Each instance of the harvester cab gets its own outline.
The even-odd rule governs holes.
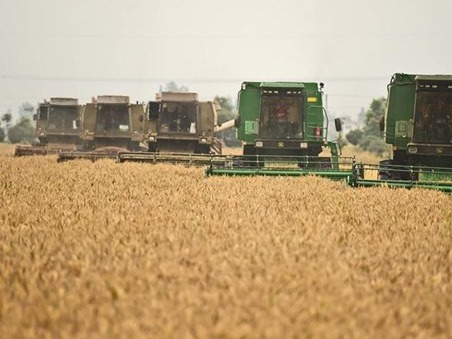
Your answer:
[[[110,96],[104,95],[99,97],[91,103],[86,104],[85,108],[82,114],[82,139],[84,142],[84,148],[88,150],[92,150],[104,147],[115,147],[125,149],[135,150],[139,149],[139,144],[143,137],[144,133],[144,126],[143,122],[144,112],[144,104],[131,104],[128,96]]]
[[[244,82],[238,95],[238,138],[244,142],[243,155],[279,155],[305,155],[316,156],[321,152],[327,136],[326,113],[322,105],[322,90],[316,83],[294,83],[276,82],[272,83],[266,82],[261,83],[249,82]]]
[[[82,106],[78,104],[78,100],[73,98],[51,98],[49,102],[46,100],[38,106],[37,112],[33,117],[36,123],[35,135],[39,142],[32,146],[17,146],[15,153],[17,156],[28,155],[42,155],[56,153],[62,150],[75,150],[80,143],[80,115]]]
[[[145,105],[139,103],[131,104],[128,96],[122,96],[102,95],[92,100],[92,102],[85,105],[81,115],[81,132],[80,137],[83,144],[83,150],[79,152],[62,152],[59,156],[59,161],[81,158],[91,159],[106,158],[112,158],[116,159],[118,152],[127,150],[134,151],[140,150],[140,142],[144,139],[145,125]]]
[[[217,123],[217,108],[214,102],[199,102],[197,93],[181,92],[163,92],[156,95],[156,101],[152,101],[148,103],[147,110],[149,123],[148,138],[149,152],[171,152],[208,154],[210,152],[221,153],[221,144],[218,143],[214,135],[214,130]]]

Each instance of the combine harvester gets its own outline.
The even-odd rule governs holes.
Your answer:
[[[336,142],[327,141],[329,119],[323,105],[323,85],[312,82],[244,82],[238,95],[238,112],[239,116],[236,120],[237,135],[243,144],[243,156],[236,156],[227,162],[211,164],[207,171],[207,175],[305,175],[312,174],[329,177],[335,179],[342,179],[350,175],[352,159],[339,158],[340,150]],[[324,149],[329,149],[331,156],[327,157],[318,156]],[[335,119],[336,131],[341,132],[341,120]]]
[[[15,156],[43,155],[52,154],[56,154],[62,151],[73,151],[77,150],[81,143],[80,136],[80,114],[82,106],[78,104],[78,100],[71,98],[51,98],[50,101],[45,100],[44,103],[40,103],[38,107],[37,112],[33,117],[36,123],[35,131],[35,135],[39,142],[31,146],[17,146],[15,149]]]
[[[131,161],[156,163],[163,162],[191,165],[205,165],[213,161],[225,161],[226,157],[222,155],[222,144],[215,134],[226,129],[234,127],[234,119],[219,126],[217,122],[217,111],[220,107],[212,101],[200,102],[196,93],[182,92],[163,92],[156,95],[156,101],[149,102],[147,106],[147,119],[146,123],[147,129],[146,141],[148,145],[147,152],[124,151],[118,153],[117,162]]]
[[[392,146],[391,159],[382,161],[378,166],[372,165],[360,165],[359,171],[364,174],[371,172],[378,173],[378,180],[357,179],[357,186],[378,186],[383,184],[392,187],[420,187],[452,192],[452,75],[419,75],[395,73],[388,86],[388,102],[385,116],[381,123],[380,128],[384,134],[386,143]],[[360,176],[365,178],[366,174]]]
[[[79,159],[87,159],[96,160],[102,158],[107,158],[116,159],[119,151],[131,150],[135,151],[140,149],[140,142],[144,139],[145,125],[144,119],[145,109],[144,104],[131,104],[128,96],[108,96],[99,96],[90,103],[86,104],[81,114],[81,125],[80,138],[82,145],[82,150],[78,151],[70,151],[60,152],[58,158],[59,162],[68,160]]]
[[[436,189],[447,192],[452,192],[452,76],[431,76],[395,74],[388,86],[388,105],[384,120],[381,125],[387,143],[393,146],[392,158],[375,165],[357,163],[355,159],[339,157],[339,151],[336,143],[327,141],[326,136],[327,116],[322,104],[322,84],[317,88],[316,83],[243,83],[239,95],[238,137],[244,142],[244,155],[222,163],[212,162],[206,170],[206,175],[282,175],[289,176],[316,175],[336,180],[343,180],[352,187],[368,187],[385,185],[390,187],[421,188]],[[320,152],[325,146],[331,150],[331,157],[319,157]],[[336,130],[341,131],[341,122],[336,120]]]

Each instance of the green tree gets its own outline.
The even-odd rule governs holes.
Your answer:
[[[346,139],[353,145],[357,145],[362,149],[375,153],[381,156],[389,149],[381,136],[380,127],[380,121],[385,113],[387,102],[384,97],[377,99],[373,99],[367,111],[365,112],[364,127],[352,130],[346,135]]]
[[[358,145],[362,138],[364,133],[363,132],[361,129],[357,128],[348,132],[345,137],[348,142],[353,145]]]
[[[24,117],[32,119],[32,114],[33,116],[34,109],[33,105],[28,102],[24,102],[19,108],[19,116],[20,118]]]
[[[379,125],[380,120],[384,115],[386,108],[387,103],[384,97],[377,99],[373,99],[372,103],[366,113],[365,120],[364,136],[380,136],[380,132]]]
[[[381,155],[387,150],[387,146],[381,136],[380,127],[380,120],[384,116],[387,104],[386,98],[381,98],[377,99],[373,99],[372,103],[371,103],[369,108],[366,112],[365,119],[365,125],[363,131],[363,135],[359,143],[360,147],[365,150]]]
[[[34,138],[34,128],[29,118],[23,116],[16,124],[8,129],[8,138],[11,143],[18,143],[25,142],[29,143],[33,142]]]
[[[8,134],[8,130],[10,126],[12,119],[12,115],[11,110],[8,110],[6,114],[5,112],[2,116],[1,121],[5,122],[5,126],[6,132],[4,130],[5,137],[2,139],[4,140],[7,134]]]
[[[171,81],[167,83],[163,88],[161,86],[161,91],[178,92],[188,92],[189,90],[188,86],[183,85],[179,85],[175,82],[173,81]]]
[[[4,142],[6,137],[6,134],[3,128],[3,127],[0,126],[0,142]]]
[[[235,118],[236,116],[232,102],[231,98],[227,97],[215,96],[214,100],[221,106],[221,110],[218,113],[218,123],[222,123]]]

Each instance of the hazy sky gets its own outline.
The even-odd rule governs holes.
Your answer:
[[[362,107],[367,108],[373,98],[386,96],[386,85],[394,72],[434,74],[452,74],[452,0],[388,0],[376,1],[354,0],[323,0],[319,1],[289,0],[225,0],[221,1],[195,0],[0,0],[0,115],[10,108],[15,112],[22,102],[28,101],[34,105],[46,98],[61,96],[79,98],[81,104],[89,101],[92,96],[107,94],[129,95],[134,102],[151,100],[161,85],[173,80],[199,93],[201,99],[211,99],[216,95],[230,96],[235,100],[242,80],[284,80],[324,82],[328,100],[328,110],[337,116],[345,115],[356,116]]]

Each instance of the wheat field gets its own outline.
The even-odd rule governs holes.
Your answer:
[[[436,191],[379,188],[353,189],[341,183],[313,177],[291,178],[250,177],[246,178],[204,177],[203,170],[178,166],[120,163],[109,160],[56,163],[56,156],[13,158],[11,147],[1,146],[0,156],[0,338],[306,338],[317,337],[340,338],[348,337],[389,338],[411,337],[426,338],[452,338],[452,196]]]

